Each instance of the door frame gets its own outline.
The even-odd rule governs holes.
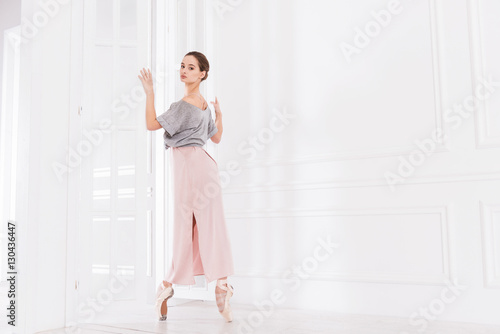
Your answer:
[[[75,169],[68,173],[67,234],[66,280],[66,327],[73,327],[77,322],[78,280],[78,230],[79,216],[78,207],[80,190],[79,187],[79,178],[81,171],[80,164]],[[70,96],[69,135],[69,142],[77,142],[80,137],[82,124],[80,116],[83,94],[83,46],[84,0],[73,0],[71,8],[72,25],[71,34],[71,61]]]

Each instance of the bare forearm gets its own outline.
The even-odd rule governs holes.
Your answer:
[[[215,124],[218,129],[218,132],[216,133],[217,139],[218,137],[219,141],[222,135],[223,129],[222,118],[222,114],[223,113],[215,111]]]
[[[152,125],[156,123],[156,113],[154,105],[154,92],[152,92],[146,94],[146,124],[148,128],[149,129]]]

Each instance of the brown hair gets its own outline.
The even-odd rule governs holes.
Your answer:
[[[209,62],[204,54],[196,51],[191,51],[184,56],[188,56],[190,55],[194,56],[197,59],[199,68],[201,72],[206,71],[206,73],[204,77],[200,80],[202,81],[206,80],[208,77],[209,68],[210,68]]]

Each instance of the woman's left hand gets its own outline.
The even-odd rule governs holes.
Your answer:
[[[152,77],[150,70],[148,68],[147,70],[143,68],[141,71],[141,75],[138,76],[142,83],[146,94],[152,93],[154,92],[153,88],[153,84]]]

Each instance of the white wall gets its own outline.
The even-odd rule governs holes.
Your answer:
[[[417,326],[423,323],[419,309],[425,308],[438,319],[500,324],[496,309],[500,308],[499,249],[492,246],[498,242],[499,214],[500,158],[499,87],[493,87],[491,97],[476,106],[472,114],[464,106],[463,116],[452,110],[454,104],[468,104],[481,74],[499,80],[497,32],[500,26],[494,18],[499,9],[493,0],[478,0],[481,9],[475,13],[475,1],[390,1],[275,1],[254,0],[235,2],[216,20],[216,58],[212,62],[224,123],[224,135],[218,147],[218,162],[223,176],[228,174],[231,159],[241,168],[241,173],[227,178],[229,182],[224,191],[224,202],[233,245],[237,273],[234,277],[237,302],[262,302],[271,300],[272,289],[283,292],[283,304],[276,301],[274,305],[325,310],[347,313],[392,315],[406,317]],[[344,42],[353,45],[357,28],[362,29],[376,22],[371,13],[390,8],[394,11],[388,24],[348,61],[341,49]],[[391,189],[384,175],[402,172],[402,162],[418,156],[416,142],[429,141],[437,128],[450,140],[439,145]],[[315,261],[314,251],[328,235],[339,245],[327,259]],[[281,130],[270,130],[275,111],[285,111],[296,116]],[[295,265],[310,272],[301,276],[293,271]],[[461,289],[446,283],[456,279]],[[474,30],[480,22],[483,31]]]
[[[34,23],[34,17],[41,17],[47,12],[48,21],[38,21],[38,32],[21,45],[20,113],[19,118],[19,150],[16,218],[18,226],[18,250],[20,266],[19,270],[18,301],[19,305],[18,324],[26,333],[30,333],[64,326],[65,315],[67,207],[68,201],[67,174],[63,182],[59,182],[52,165],[55,161],[64,163],[66,159],[68,132],[70,85],[70,55],[71,5],[66,1],[53,1],[61,6],[42,9],[39,1],[22,1],[21,14],[24,20]]]
[[[0,0],[0,64],[4,63],[3,62],[3,58],[4,34],[4,30],[14,27],[20,24],[21,18],[21,13],[20,15],[21,7],[21,1],[16,1]],[[0,66],[0,78],[2,78],[3,72],[2,66]],[[0,93],[2,89],[2,82],[0,79]],[[0,107],[2,104],[2,97],[0,94]]]
[[[18,82],[18,67],[19,55],[8,38],[17,32],[20,21],[20,14],[21,4],[17,2],[0,1],[0,222],[0,308],[7,311],[8,303],[7,296],[10,285],[6,280],[8,279],[7,258],[8,235],[7,234],[8,222],[14,213],[11,211],[13,195],[15,188],[14,182],[15,176],[13,169],[12,157],[15,153],[12,140],[13,127],[12,125],[15,120],[15,116],[13,111],[17,109],[18,88],[14,83]],[[8,326],[5,320],[0,323],[0,331],[2,331]]]

